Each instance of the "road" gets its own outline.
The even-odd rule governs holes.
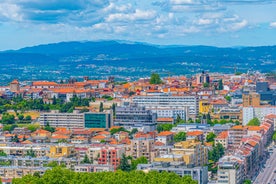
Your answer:
[[[266,160],[265,167],[266,168],[262,168],[259,174],[256,178],[253,184],[276,184],[276,173],[274,173],[274,170],[276,170],[276,150],[274,147],[273,149],[273,153],[271,153],[270,158]]]

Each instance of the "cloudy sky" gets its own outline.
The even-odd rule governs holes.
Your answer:
[[[209,45],[224,47],[228,46],[263,45],[276,45],[276,0],[1,0],[0,5],[0,50],[15,49],[27,46],[64,41],[81,40],[126,40],[152,43],[156,44]]]

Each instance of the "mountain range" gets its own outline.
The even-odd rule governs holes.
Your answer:
[[[23,48],[18,50],[10,50],[0,52],[0,82],[6,82],[15,78],[22,80],[54,80],[67,79],[71,77],[80,78],[83,76],[88,76],[92,78],[105,78],[112,75],[118,80],[125,80],[126,78],[135,79],[149,76],[153,72],[160,73],[161,76],[174,75],[186,75],[200,72],[203,70],[210,72],[224,72],[228,73],[239,72],[245,72],[248,70],[257,70],[263,72],[268,72],[274,69],[276,65],[276,46],[245,47],[222,48],[207,46],[192,46],[170,45],[154,45],[145,43],[122,41],[86,41],[78,42],[65,42],[41,45]]]

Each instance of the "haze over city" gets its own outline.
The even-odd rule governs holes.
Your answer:
[[[275,44],[273,37],[276,31],[276,2],[272,0],[171,0],[156,0],[152,1],[142,0],[137,1],[107,0],[52,0],[48,1],[28,0],[2,0],[0,6],[0,39],[1,41],[0,50],[17,49],[27,46],[65,41],[80,40],[124,40],[144,42],[159,44],[196,45],[209,45],[222,47],[235,46],[250,46],[271,45]]]

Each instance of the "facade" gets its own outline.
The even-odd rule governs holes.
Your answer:
[[[186,110],[181,108],[158,108],[156,109],[151,109],[152,112],[157,114],[157,117],[160,118],[170,118],[177,119],[178,115],[181,119],[186,119]]]
[[[73,157],[77,155],[77,152],[75,151],[75,147],[72,145],[58,144],[60,145],[51,145],[50,148],[50,152],[48,156],[51,158],[59,158],[63,157],[66,158]]]
[[[46,126],[48,122],[48,124],[53,127],[65,127],[70,129],[77,128],[83,128],[84,126],[84,115],[80,113],[42,113],[39,118],[40,125],[42,126]]]
[[[132,140],[131,139],[130,150],[130,156],[131,156],[135,159],[136,159],[142,156],[146,157],[149,162],[153,161],[153,159],[156,155],[156,152],[154,146],[155,140],[152,138],[146,138],[140,137],[142,138],[136,138]]]
[[[131,129],[136,128],[140,131],[148,132],[153,131],[156,129],[157,121],[156,122],[157,117],[155,112],[154,114],[151,110],[148,110],[144,107],[136,106],[138,105],[126,105],[128,106],[116,107],[116,116],[115,123],[113,123],[117,126],[121,126],[127,129],[128,130],[133,130]]]
[[[276,114],[276,107],[274,106],[265,106],[263,107],[243,107],[243,125],[247,125],[248,122],[252,119],[256,117],[257,118],[261,121],[265,118],[264,117],[270,114]]]
[[[47,170],[51,168],[45,167],[36,167],[14,166],[3,166],[1,167],[0,168],[0,177],[3,178],[20,178],[24,176],[29,174],[33,175],[35,173],[40,173],[38,174],[43,175],[46,171]]]
[[[218,177],[217,184],[242,184],[244,180],[244,174],[243,170],[244,170],[242,161],[240,158],[232,156],[224,156],[219,160],[218,167]]]
[[[110,112],[94,112],[84,113],[84,127],[87,128],[109,128],[113,126],[113,113],[109,111]]]
[[[114,167],[114,170],[116,170],[120,163],[120,161],[121,157],[124,152],[124,151],[123,147],[105,147],[101,149],[99,158],[98,159],[98,164],[101,165],[110,165]]]
[[[242,95],[243,103],[243,107],[252,107],[250,106],[255,107],[260,106],[260,95],[257,93],[250,93],[248,94],[244,94]]]
[[[195,118],[198,113],[199,106],[198,102],[198,98],[197,96],[189,95],[177,95],[165,94],[161,93],[160,95],[147,95],[141,96],[143,95],[138,96],[134,96],[132,100],[134,104],[136,102],[139,106],[143,106],[150,110],[161,109],[161,108],[166,109],[181,109],[185,111],[186,116],[186,120],[188,120],[188,118]]]
[[[234,149],[238,148],[240,145],[241,141],[243,137],[243,136],[247,135],[247,128],[243,126],[239,125],[237,126],[233,126],[228,132],[228,147],[233,150]]]
[[[208,170],[207,166],[199,167],[195,167],[187,166],[182,162],[173,163],[165,162],[154,162],[151,164],[138,164],[137,169],[138,170],[152,171],[163,172],[161,171],[173,172],[181,176],[182,177],[186,175],[190,175],[192,178],[192,179],[197,181],[198,183],[199,184],[207,184],[208,182]]]

